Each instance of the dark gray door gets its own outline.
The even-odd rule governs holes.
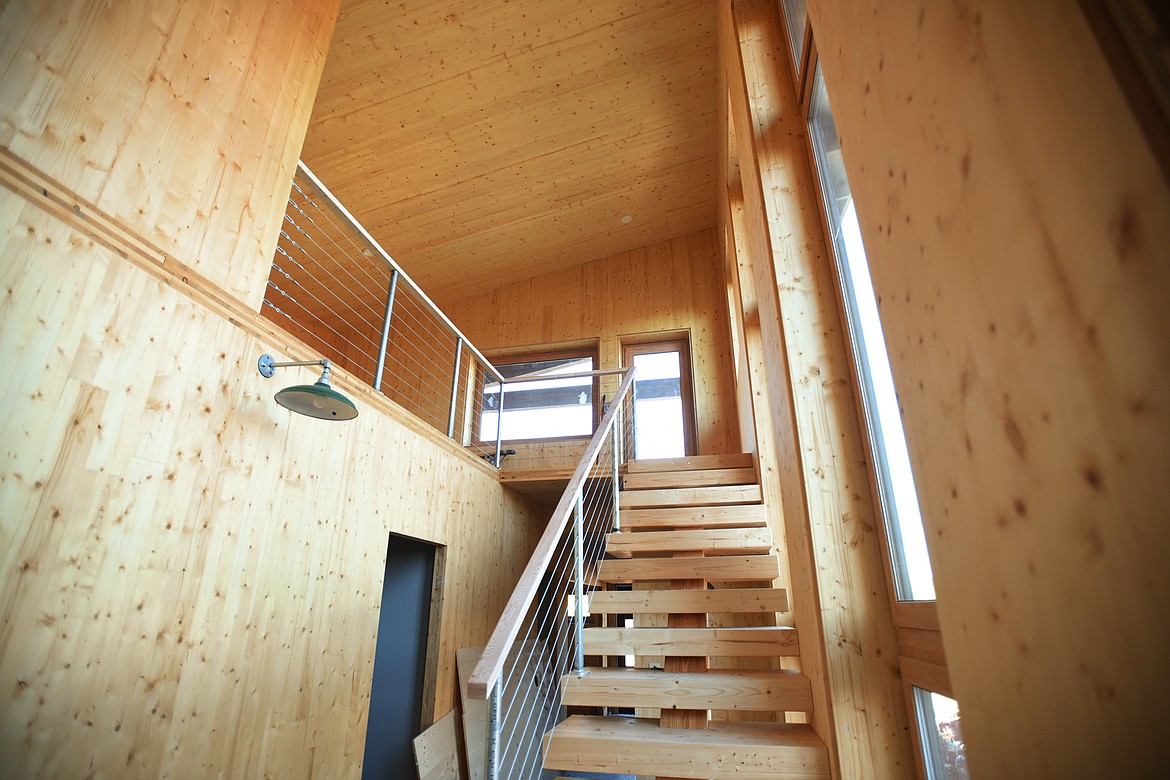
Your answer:
[[[411,740],[419,734],[435,551],[435,546],[401,536],[390,535],[376,651],[362,777],[366,780],[395,780],[417,776]]]

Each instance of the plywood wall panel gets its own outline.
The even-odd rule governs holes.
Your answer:
[[[191,266],[251,306],[258,307],[280,221],[272,205],[284,201],[300,149],[337,12],[338,0],[299,0],[285,4],[149,2],[100,3],[89,0],[47,3],[17,0],[0,11],[0,144],[119,220],[149,242]]]
[[[253,367],[257,354],[274,349],[8,192],[0,189],[0,213],[18,215],[0,237],[4,327],[0,334],[0,354],[13,360],[44,359],[4,374],[0,477],[0,681],[15,694],[0,716],[0,753],[16,776],[69,775],[80,761],[101,773],[136,776],[184,774],[357,776],[360,770],[387,537],[391,531],[449,546],[436,710],[452,706],[454,648],[484,641],[532,544],[539,516],[481,467],[450,453],[360,400],[361,416],[351,423],[333,424],[288,414],[270,399],[281,380],[263,380]]]
[[[697,446],[702,455],[739,452],[733,369],[725,292],[714,230],[706,230],[680,238],[664,241],[557,272],[496,288],[454,303],[447,309],[455,322],[483,350],[599,338],[601,367],[611,368],[620,366],[622,336],[686,329],[690,331],[696,408]]]
[[[1170,643],[1170,579],[1163,574],[1170,547],[1170,313],[1166,247],[1170,245],[1170,190],[1076,4],[1041,2],[960,5],[814,2],[808,4],[880,305],[935,570],[939,620],[973,776],[1151,776],[1165,765],[1153,734],[1167,731],[1165,647]],[[1081,641],[1087,618],[1100,641]]]

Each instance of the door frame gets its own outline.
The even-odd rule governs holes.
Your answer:
[[[680,374],[680,387],[683,415],[684,454],[688,456],[697,454],[696,411],[693,387],[693,370],[691,362],[690,335],[689,331],[672,331],[620,337],[622,367],[633,366],[634,355],[675,351],[679,352]]]

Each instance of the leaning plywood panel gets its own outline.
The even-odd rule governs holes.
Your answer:
[[[466,777],[466,771],[461,758],[458,735],[459,724],[458,709],[453,709],[413,740],[416,763],[419,780],[460,780]]]
[[[460,648],[456,651],[457,669],[459,679],[460,701],[463,709],[462,726],[467,753],[467,766],[470,780],[482,780],[486,775],[486,748],[488,717],[488,703],[484,700],[471,698],[467,692],[468,680],[483,651],[484,646]]]
[[[1170,189],[1077,4],[1037,0],[1025,3],[929,4],[815,2],[809,9],[881,311],[935,571],[939,616],[953,690],[960,703],[973,777],[1155,776],[1165,771],[1164,749],[1152,735],[1170,731],[1166,648],[1170,643],[1170,481],[1170,254]],[[1100,641],[1084,642],[1086,620]]]

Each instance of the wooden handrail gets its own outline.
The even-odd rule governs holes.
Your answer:
[[[509,649],[519,631],[522,618],[535,598],[538,587],[549,565],[557,544],[574,509],[577,493],[582,487],[595,462],[605,438],[610,432],[618,409],[633,383],[634,369],[629,367],[609,407],[558,503],[546,528],[503,611],[487,645],[468,682],[468,693],[472,698],[486,699],[499,677]]]

